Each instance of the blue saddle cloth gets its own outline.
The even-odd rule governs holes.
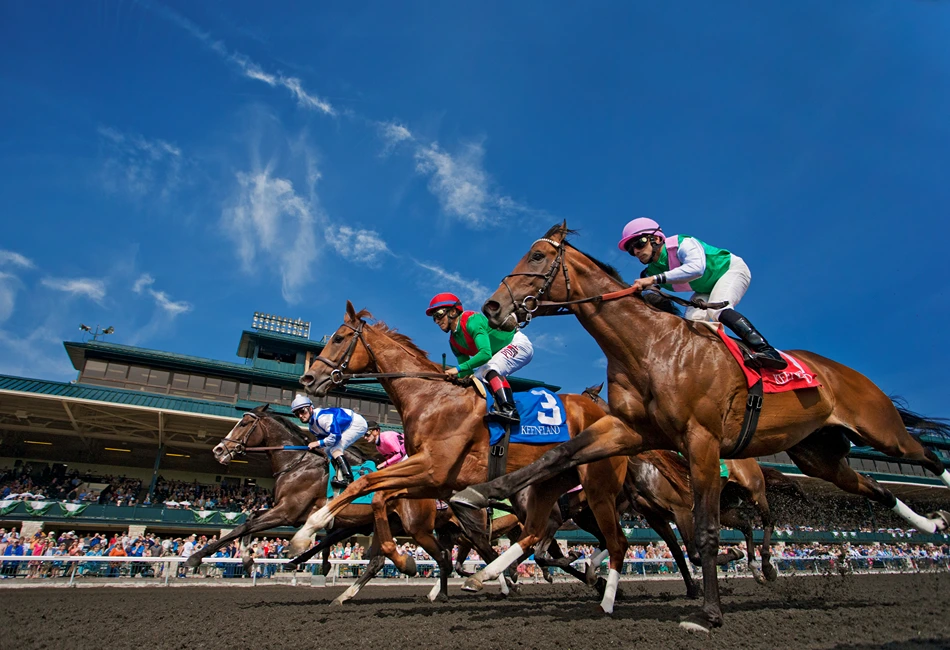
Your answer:
[[[520,431],[512,431],[510,442],[521,444],[547,444],[567,442],[570,438],[563,401],[555,393],[543,388],[535,388],[525,392],[514,393],[514,398],[521,421]],[[492,421],[489,425],[491,445],[497,444],[504,435],[504,426],[500,423]],[[493,396],[489,393],[487,397],[487,408],[490,413],[494,404]]]
[[[369,473],[377,471],[376,465],[374,461],[367,461],[357,466],[350,466],[355,480]],[[334,490],[331,483],[336,474],[336,470],[332,463],[328,463],[329,475],[327,486],[327,498],[331,500],[334,496]],[[363,504],[371,504],[374,493],[370,493],[354,500],[352,503]]]

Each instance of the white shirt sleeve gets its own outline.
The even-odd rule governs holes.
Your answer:
[[[700,277],[704,274],[706,267],[706,255],[701,245],[693,237],[685,237],[677,249],[677,256],[680,266],[665,273],[665,283],[670,284],[687,283]]]

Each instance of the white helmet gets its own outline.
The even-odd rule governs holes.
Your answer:
[[[308,396],[300,394],[297,394],[294,399],[291,406],[291,410],[295,413],[299,410],[305,407],[313,407],[313,403]]]

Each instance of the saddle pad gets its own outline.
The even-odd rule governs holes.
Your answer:
[[[808,388],[815,388],[821,386],[815,374],[801,361],[785,353],[780,351],[781,356],[788,362],[788,367],[783,370],[764,368],[758,370],[750,368],[745,364],[742,352],[736,342],[730,337],[725,334],[723,326],[716,327],[716,333],[736,360],[743,371],[747,380],[748,387],[752,387],[761,377],[763,384],[763,393],[778,393]]]
[[[369,473],[377,471],[376,465],[374,461],[367,461],[362,464],[357,466],[351,466],[351,470],[355,481]],[[328,463],[329,471],[329,475],[327,485],[327,498],[331,500],[334,496],[334,491],[331,482],[337,473],[332,463]],[[374,493],[370,493],[354,500],[352,503],[363,504],[371,504]]]
[[[520,430],[511,432],[510,442],[520,444],[548,444],[565,442],[570,439],[564,404],[557,395],[544,388],[534,388],[529,391],[514,393],[514,398],[521,421]],[[498,444],[504,434],[504,426],[497,422],[489,422],[490,445]],[[493,406],[493,397],[489,394],[486,400],[486,407],[489,413]]]

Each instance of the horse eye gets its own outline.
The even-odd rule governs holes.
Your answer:
[[[544,253],[540,252],[541,251],[537,251],[532,254],[531,259],[533,261],[539,261],[545,258]]]
[[[336,335],[333,340],[334,343],[342,343],[344,339],[345,338],[341,335]]]

